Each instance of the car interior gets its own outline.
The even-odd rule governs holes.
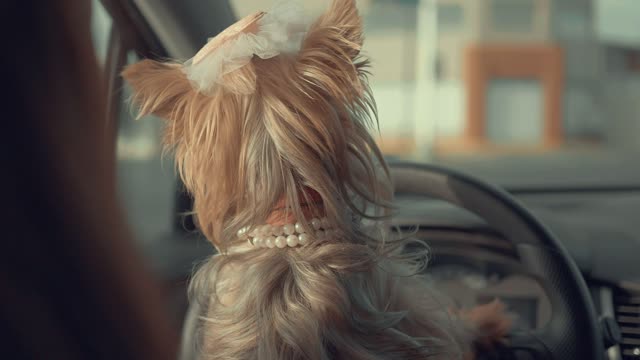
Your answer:
[[[391,166],[395,189],[394,228],[428,241],[432,253],[426,274],[435,287],[447,294],[462,309],[499,299],[505,303],[515,322],[503,358],[532,359],[640,359],[640,233],[637,227],[640,210],[640,108],[636,99],[640,87],[640,3],[633,0],[359,0],[368,44],[363,49],[373,60],[372,90],[378,102],[380,127],[377,139]],[[195,359],[193,319],[196,310],[189,307],[187,285],[194,268],[215,251],[198,232],[190,215],[191,200],[176,175],[170,157],[161,151],[162,121],[149,115],[138,120],[129,100],[131,91],[120,76],[123,67],[142,59],[189,59],[210,38],[248,13],[268,8],[274,1],[240,0],[201,1],[139,0],[93,0],[91,25],[96,54],[108,83],[108,110],[117,125],[116,144],[118,193],[139,249],[161,283],[175,330],[183,332],[180,359]],[[328,0],[304,2],[313,15],[323,10]]]

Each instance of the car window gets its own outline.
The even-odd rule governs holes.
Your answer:
[[[419,97],[415,78],[425,69],[419,69],[417,65],[418,58],[422,55],[416,45],[419,40],[417,33],[418,20],[416,14],[419,1],[358,0],[357,3],[364,22],[366,40],[362,51],[372,60],[372,74],[370,84],[376,100],[380,122],[380,133],[385,136],[378,136],[378,143],[386,155],[401,156],[411,154],[417,147],[414,126],[418,112],[425,112],[420,107],[423,102]],[[272,0],[233,0],[232,4],[237,17],[243,17],[259,9],[267,9],[278,1]],[[329,1],[304,2],[305,13],[310,19],[319,16],[327,7]]]
[[[136,120],[136,111],[130,102],[131,88],[125,83],[118,89],[114,89],[116,105],[118,110],[116,143],[118,188],[129,223],[136,237],[143,245],[166,238],[171,233],[175,222],[175,195],[176,183],[171,158],[162,158],[161,139],[162,120],[149,115]],[[93,0],[91,25],[94,48],[99,62],[103,67],[111,51],[120,51],[110,47],[109,39],[113,23],[112,19],[99,0]],[[131,64],[140,60],[134,51],[128,51],[126,63]],[[106,76],[115,77],[119,76],[119,69]]]
[[[423,162],[438,162],[463,169],[495,181],[502,181],[502,173],[527,174],[513,179],[517,186],[541,188],[572,187],[582,181],[588,186],[613,186],[623,180],[593,176],[585,180],[581,174],[610,173],[609,163],[622,156],[632,158],[640,152],[640,109],[637,95],[640,91],[640,1],[630,0],[481,0],[356,0],[365,25],[363,52],[373,61],[371,85],[378,107],[380,127],[378,143],[387,156]],[[237,18],[272,6],[277,0],[231,0]],[[304,2],[305,9],[310,18],[320,15],[331,1]],[[554,175],[534,184],[529,181],[534,174]],[[565,163],[575,164],[580,171],[563,171]],[[628,180],[637,186],[640,172],[635,172]]]
[[[120,94],[120,111],[117,140],[118,181],[121,194],[129,220],[138,238],[145,243],[156,241],[169,235],[172,231],[175,220],[175,199],[176,179],[171,155],[163,156],[161,141],[161,133],[164,121],[154,116],[145,116],[136,120],[137,112],[130,100],[132,90],[125,81]],[[134,51],[129,51],[126,63],[131,64],[140,60]]]
[[[104,66],[107,57],[110,33],[113,25],[113,22],[111,17],[99,0],[92,0],[92,8],[91,29],[93,42],[96,55],[100,65]]]

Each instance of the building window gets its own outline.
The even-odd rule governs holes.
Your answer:
[[[447,32],[458,31],[462,29],[464,25],[464,12],[462,6],[459,4],[438,4],[437,13],[437,21],[438,31]]]
[[[499,33],[528,33],[534,31],[534,17],[536,8],[534,0],[491,0],[490,13],[492,31]]]

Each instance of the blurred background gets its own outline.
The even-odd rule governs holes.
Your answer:
[[[364,18],[366,39],[363,52],[373,61],[371,84],[379,109],[380,132],[376,136],[381,147],[390,160],[408,160],[437,163],[458,168],[505,187],[518,189],[590,187],[627,187],[640,185],[640,169],[635,169],[640,148],[640,0],[359,0],[358,4]],[[191,208],[176,177],[171,158],[162,154],[160,143],[161,121],[149,116],[134,122],[135,113],[128,101],[131,92],[125,84],[118,84],[114,98],[118,127],[117,144],[120,191],[129,219],[141,246],[158,272],[167,278],[167,289],[177,305],[185,303],[183,287],[195,259],[210,253],[208,245],[191,232],[192,226],[180,213]],[[152,1],[133,1],[143,16],[155,10],[150,26],[159,40],[172,39],[164,42],[166,53],[148,51],[149,55],[190,57],[212,32],[194,37],[202,40],[192,47],[180,40],[181,30],[190,23],[212,22],[218,31],[229,25],[229,19],[241,17],[258,10],[268,9],[276,1],[254,0],[232,0],[218,12],[188,17],[184,23],[152,21],[162,17],[161,8]],[[140,52],[132,47],[120,47],[121,54],[112,55],[113,42],[118,40],[116,23],[101,1],[93,0],[93,34],[98,55],[106,70],[115,55],[125,64],[138,61]],[[330,1],[304,1],[310,17],[319,15]],[[196,10],[198,1],[181,1]],[[174,10],[179,6],[157,1]],[[181,241],[186,237],[197,241]]]
[[[640,2],[633,0],[360,0],[359,5],[365,21],[365,52],[373,61],[372,87],[379,107],[381,129],[380,144],[386,154],[426,161],[433,156],[556,152],[598,150],[604,148],[633,148],[640,144],[636,134],[640,133],[640,109],[636,100],[640,89]],[[248,0],[232,0],[237,16],[243,16],[266,5],[266,1]],[[325,0],[306,4],[311,15],[318,15],[326,5]]]
[[[462,161],[497,159],[517,170],[543,158],[581,162],[614,151],[634,152],[640,147],[640,2],[635,0],[359,0],[358,4],[364,18],[366,39],[363,52],[373,60],[372,88],[378,105],[380,126],[378,141],[385,154],[392,158],[455,163]],[[151,239],[168,230],[175,200],[170,189],[176,186],[171,159],[161,161],[160,136],[161,122],[149,117],[133,123],[133,111],[126,102],[129,94],[125,86],[120,100],[127,105],[120,107],[120,131],[117,139],[122,178],[123,196],[131,213],[154,214],[154,221],[134,221],[142,239]],[[99,1],[94,0],[94,36],[99,58],[105,59],[112,20]],[[253,0],[230,0],[232,10],[238,18],[260,9],[268,9],[275,1]],[[312,17],[320,15],[329,1],[305,2],[307,13]],[[138,60],[134,51],[127,54],[128,63]],[[146,179],[139,184],[144,189],[131,189],[137,179]],[[145,193],[151,194],[144,202],[136,198]]]

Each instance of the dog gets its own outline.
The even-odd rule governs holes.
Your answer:
[[[422,241],[390,232],[389,219],[393,211],[393,192],[387,163],[369,131],[377,122],[375,103],[368,84],[369,62],[361,53],[363,28],[354,0],[334,0],[326,12],[308,26],[296,6],[283,1],[269,12],[258,12],[243,19],[213,38],[187,63],[144,60],[125,69],[123,75],[134,90],[133,100],[140,108],[140,115],[153,114],[166,120],[164,142],[167,150],[174,152],[177,169],[188,191],[192,194],[198,227],[218,251],[198,269],[190,284],[191,299],[206,309],[201,316],[199,349],[202,359],[460,359],[473,357],[474,345],[489,346],[503,338],[510,326],[503,304],[493,303],[465,311],[448,311],[448,303],[420,276],[430,252]],[[410,242],[414,251],[403,251]]]

